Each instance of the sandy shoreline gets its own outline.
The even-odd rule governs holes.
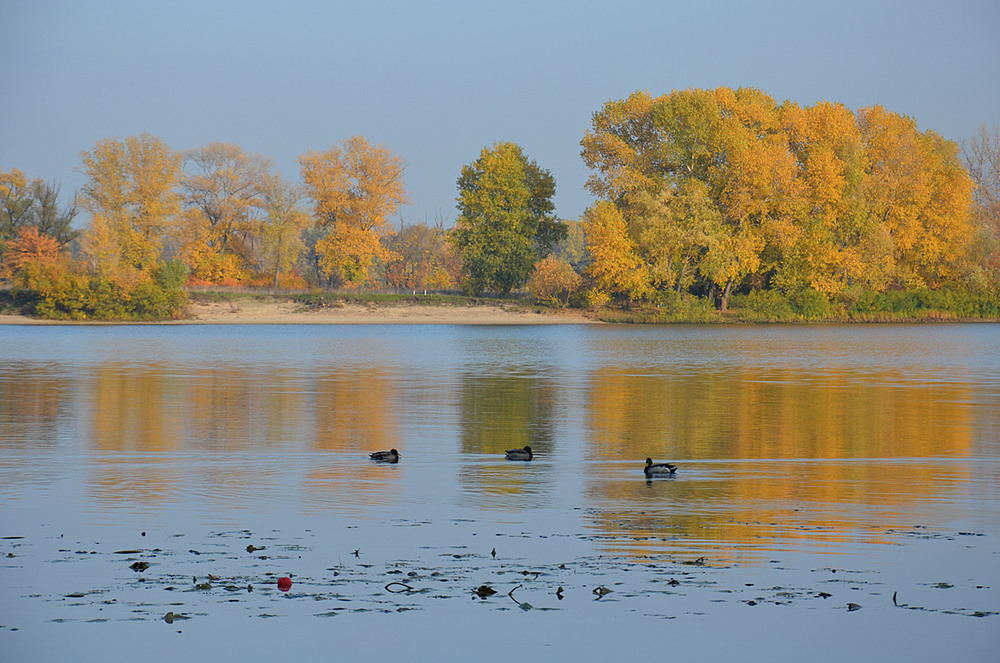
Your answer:
[[[596,322],[575,311],[530,310],[522,311],[510,311],[495,305],[458,306],[452,305],[379,305],[349,304],[312,309],[291,301],[259,301],[248,299],[222,302],[197,302],[188,305],[186,319],[153,324],[183,325],[212,324],[438,324],[505,325],[592,324]],[[124,324],[120,323],[91,323],[84,321],[62,321],[42,320],[19,315],[1,314],[0,324],[42,325],[65,324]]]

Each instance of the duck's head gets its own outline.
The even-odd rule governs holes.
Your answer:
[[[645,467],[649,468],[652,464],[652,459],[648,457],[647,457],[645,461]]]
[[[532,450],[530,446],[527,445],[523,447],[524,451],[530,454],[532,454]]]

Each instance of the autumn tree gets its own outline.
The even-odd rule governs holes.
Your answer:
[[[272,175],[273,161],[264,155],[246,152],[236,144],[213,142],[185,154],[186,171],[181,179],[183,201],[187,208],[179,228],[179,256],[192,266],[193,277],[213,282],[246,280],[253,271],[255,244],[260,234],[265,215],[263,185]]]
[[[975,186],[973,197],[972,216],[975,226],[971,244],[972,255],[969,278],[974,286],[980,289],[985,287],[1000,288],[1000,126],[994,125],[991,130],[983,123],[974,135],[962,144],[962,157]]]
[[[584,225],[580,219],[568,219],[563,221],[566,228],[566,235],[556,245],[553,250],[553,255],[571,265],[578,271],[583,269],[587,258]]]
[[[103,139],[93,149],[82,153],[83,167],[87,180],[82,190],[81,205],[91,216],[90,227],[86,235],[84,250],[95,272],[116,282],[130,286],[147,279],[160,264],[165,231],[179,212],[180,200],[176,190],[181,168],[181,156],[156,137],[144,132],[141,136]]]
[[[581,282],[581,277],[569,263],[552,255],[550,255],[535,264],[528,281],[529,292],[538,300],[564,306],[568,303],[570,295],[577,289]]]
[[[679,185],[674,191],[664,190],[657,194],[646,192],[636,194],[630,234],[635,240],[638,254],[648,269],[652,287],[657,290],[685,291],[692,286],[697,278],[712,279],[711,267],[715,264],[710,252],[717,251],[726,239],[726,231],[722,222],[722,215],[708,194],[707,186],[698,180],[692,180]]]
[[[26,190],[27,181],[23,173],[19,169],[15,168],[8,172],[0,169],[0,241],[13,239],[20,228],[26,224],[30,214],[31,202]]]
[[[788,292],[809,287],[832,296],[852,283],[885,284],[885,275],[867,266],[887,264],[885,258],[874,257],[884,250],[878,231],[868,220],[863,195],[866,162],[861,134],[854,113],[842,104],[824,102],[805,108],[786,102],[782,108],[782,122],[788,137],[790,151],[797,163],[799,184],[792,223],[770,224],[768,236],[770,249],[767,259],[771,272],[770,284]]]
[[[617,207],[625,237],[611,254],[636,261],[654,292],[673,288],[710,294],[724,310],[734,288],[777,288],[789,293],[808,290],[829,298],[855,286],[879,290],[889,287],[935,287],[958,278],[967,252],[970,182],[959,161],[955,144],[930,131],[919,132],[911,118],[875,106],[854,112],[826,101],[804,109],[789,102],[780,105],[757,89],[680,90],[656,98],[639,91],[625,100],[608,102],[593,118],[593,127],[581,140],[583,160],[594,170],[587,188]],[[609,281],[604,267],[591,265],[598,286]],[[588,236],[588,245],[615,246],[607,237]],[[609,228],[610,213],[603,209],[594,228]]]
[[[62,248],[59,241],[40,232],[36,226],[26,226],[19,229],[15,238],[7,243],[0,264],[0,279],[10,279],[27,265],[33,264],[45,267],[56,266],[62,256]]]
[[[385,285],[396,288],[408,288],[451,289],[457,287],[461,268],[460,260],[454,248],[447,240],[447,233],[441,226],[429,226],[423,222],[404,226],[387,240],[387,246],[395,256],[386,264]]]
[[[909,287],[936,286],[956,278],[956,265],[971,234],[967,218],[973,184],[959,161],[957,145],[930,131],[920,132],[911,118],[875,106],[858,111],[858,119],[869,165],[864,186],[865,201],[870,222],[879,226],[892,242],[893,280]]]
[[[695,181],[703,186],[721,221],[721,232],[713,239],[701,268],[713,292],[719,291],[723,309],[733,286],[759,267],[764,223],[770,210],[759,202],[786,195],[780,189],[787,181],[792,162],[783,155],[776,107],[772,99],[753,89],[694,90],[679,91],[654,99],[644,92],[637,92],[624,101],[608,103],[593,119],[593,131],[588,131],[581,143],[585,162],[597,171],[588,181],[589,190],[614,202],[626,218],[634,216],[640,197],[674,191]]]
[[[585,212],[584,217],[587,239],[587,245],[592,261],[586,270],[594,281],[596,292],[601,295],[595,305],[619,296],[627,302],[640,301],[650,293],[651,287],[648,268],[639,257],[635,244],[628,231],[628,227],[620,209],[610,201],[599,201]]]
[[[15,168],[8,172],[0,170],[0,242],[14,239],[22,228],[33,227],[41,234],[55,239],[61,246],[66,246],[79,235],[79,231],[71,226],[77,211],[74,203],[60,208],[59,201],[60,189],[58,185],[52,184],[39,179],[28,180],[21,171]]]
[[[459,179],[458,217],[450,238],[462,256],[464,284],[469,291],[478,294],[492,289],[506,295],[513,289],[524,285],[535,263],[549,254],[558,241],[566,235],[566,226],[555,218],[552,198],[555,192],[555,181],[549,172],[528,159],[519,146],[508,142],[501,142],[482,150],[479,158],[473,163],[463,167]]]
[[[261,196],[259,205],[264,214],[260,226],[257,252],[260,270],[272,276],[275,287],[282,285],[281,275],[287,272],[295,265],[305,248],[303,233],[311,222],[311,217],[298,206],[303,196],[300,188],[284,180],[277,174],[269,174],[262,177],[258,185],[260,190]]]
[[[363,284],[368,278],[370,269],[376,260],[390,257],[381,239],[391,231],[388,220],[407,200],[403,177],[407,162],[380,145],[372,145],[363,137],[355,136],[323,152],[309,152],[299,157],[300,170],[308,198],[312,200],[315,219],[328,230],[316,244],[315,250],[323,269],[341,283],[352,285]]]

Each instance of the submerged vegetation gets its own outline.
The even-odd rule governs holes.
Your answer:
[[[87,182],[68,208],[58,208],[58,187],[15,170],[0,172],[0,277],[12,291],[6,302],[33,316],[83,320],[154,320],[181,317],[189,292],[205,289],[274,289],[286,292],[444,292],[531,298],[540,306],[586,308],[602,319],[641,322],[745,322],[997,319],[1000,311],[1000,133],[984,128],[960,147],[904,115],[876,106],[854,110],[825,101],[806,108],[750,88],[676,91],[657,97],[641,91],[602,106],[581,142],[583,159],[593,172],[586,186],[598,199],[579,219],[559,219],[554,208],[555,178],[511,142],[497,142],[459,173],[456,226],[388,222],[407,201],[404,159],[360,136],[299,157],[300,183],[283,180],[270,158],[218,141],[181,153],[149,134],[101,140],[81,157]],[[71,222],[79,210],[88,213],[86,228],[74,230]]]

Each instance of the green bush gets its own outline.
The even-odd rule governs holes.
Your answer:
[[[795,320],[798,316],[792,304],[784,294],[776,290],[754,290],[746,294],[735,294],[731,296],[729,304],[732,309],[742,309],[742,313],[749,321],[764,322],[775,322]]]
[[[813,289],[805,289],[792,293],[788,297],[789,302],[795,311],[805,320],[819,320],[827,318],[831,315],[832,310],[830,301],[825,294]]]
[[[183,261],[174,259],[165,263],[155,272],[154,277],[156,282],[162,289],[170,291],[171,290],[181,291],[188,278],[190,271],[188,267]]]
[[[161,320],[175,318],[188,298],[178,284],[183,282],[174,266],[157,272],[153,280],[143,282],[128,290],[109,280],[94,276],[89,276],[51,266],[28,264],[19,273],[15,282],[16,294],[27,312],[47,319],[94,320]]]
[[[879,293],[855,290],[844,294],[845,309],[852,318],[872,319],[927,318],[953,317],[975,319],[987,319],[1000,317],[1000,293],[993,291],[974,292],[966,289],[952,289],[933,290],[926,288],[912,290],[898,290]]]

